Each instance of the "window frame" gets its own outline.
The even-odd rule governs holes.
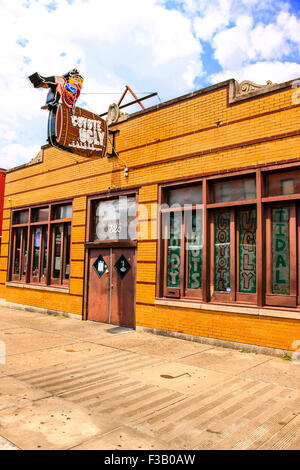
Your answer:
[[[162,219],[160,207],[165,202],[164,193],[167,189],[183,186],[193,185],[202,183],[203,213],[204,225],[202,263],[202,278],[203,292],[202,299],[197,298],[193,300],[208,303],[220,303],[261,308],[281,308],[300,309],[300,193],[295,193],[283,195],[268,196],[267,189],[267,176],[274,173],[300,170],[300,161],[280,164],[271,164],[249,169],[214,175],[210,175],[161,183],[158,188],[158,197],[159,201],[158,220],[157,266],[156,277],[156,299],[171,300],[166,296],[164,285],[166,276],[165,261],[165,247],[162,238]],[[282,205],[288,203],[295,206],[295,215],[290,223],[290,238],[292,245],[292,251],[290,255],[291,295],[286,298],[279,294],[280,299],[275,299],[274,294],[269,298],[270,289],[267,285],[267,273],[270,268],[270,255],[266,246],[270,241],[270,228],[268,228],[268,207],[273,207],[277,204]],[[226,294],[214,295],[214,282],[212,262],[213,258],[212,214],[216,209],[226,209],[235,212],[235,232],[233,241],[235,258],[234,277],[231,267],[231,276],[235,278],[235,294],[233,298]],[[256,210],[256,293],[247,293],[239,292],[239,234],[238,207],[242,210],[248,207]],[[211,184],[220,180],[227,181],[252,176],[256,176],[256,199],[218,203],[211,202]],[[174,301],[192,301],[193,299],[179,295]]]
[[[297,259],[297,252],[296,229],[297,222],[296,217],[296,202],[292,201],[290,202],[284,201],[286,202],[278,202],[267,205],[265,222],[266,226],[266,284],[265,301],[266,305],[275,306],[297,307],[297,273],[295,268],[298,264],[292,261]],[[272,245],[272,209],[279,208],[283,206],[289,207],[290,214],[289,215],[289,249],[290,283],[289,281],[290,289],[290,294],[274,294],[272,291],[272,258],[273,256],[271,247]],[[298,220],[298,226],[299,224],[299,218]],[[299,238],[298,240],[298,246],[299,244]]]
[[[27,257],[26,264],[27,262],[26,270],[28,265],[28,241],[29,237],[28,236],[29,229],[27,225],[18,225],[14,227],[13,236],[13,249],[12,264],[10,269],[10,273],[11,280],[19,282],[26,282],[26,273],[24,276],[24,264],[25,250],[27,250]],[[19,273],[14,273],[14,269],[16,256],[16,247],[17,231],[21,230],[20,244],[19,267]],[[27,231],[27,236],[26,245],[25,247],[24,240],[24,235]]]
[[[70,262],[71,264],[72,231],[73,211],[73,200],[64,200],[17,208],[13,208],[11,212],[11,219],[8,268],[8,281],[26,284],[67,288],[70,282],[70,273],[68,279],[65,279],[66,256],[67,250],[67,230],[65,229],[69,224],[71,233],[69,250]],[[54,253],[52,243],[56,225],[62,225],[66,234],[62,239],[62,248],[61,252],[63,269],[58,280],[52,277],[52,271],[54,264]],[[23,255],[24,251],[23,242],[23,233],[21,241],[21,261],[20,272],[18,275],[14,274],[14,268],[16,248],[16,236],[18,228],[27,229],[27,260],[26,273],[21,275],[24,266]],[[41,230],[39,253],[38,268],[37,274],[34,276],[32,271],[34,252],[34,235],[37,228]],[[72,208],[72,218],[53,219],[56,206],[65,206],[70,204]],[[14,224],[15,214],[28,209],[28,222],[25,224]],[[43,208],[48,208],[48,220],[38,221],[34,221],[34,211]],[[45,234],[47,230],[47,251],[46,266],[44,266]],[[45,267],[45,276],[43,279],[43,273]]]
[[[185,213],[198,209],[202,210],[202,225],[203,229],[202,238],[204,248],[206,236],[206,220],[204,220],[204,206],[206,201],[203,200],[203,184],[202,180],[196,180],[183,184],[176,183],[163,185],[159,187],[158,235],[157,253],[158,267],[157,277],[158,281],[156,285],[157,292],[161,293],[160,297],[170,298],[174,298],[182,300],[198,300],[203,301],[205,297],[204,293],[206,288],[204,269],[203,247],[202,250],[202,287],[198,289],[193,289],[188,287],[188,259],[186,247],[187,242],[185,226]],[[168,251],[168,239],[166,235],[167,226],[164,227],[163,214],[170,214],[174,212],[181,212],[181,227],[180,250],[180,264],[179,287],[174,288],[167,285]],[[161,208],[163,204],[167,204],[167,191],[170,189],[180,189],[184,187],[194,186],[198,184],[201,188],[202,194],[202,204],[185,204],[179,207]],[[163,264],[163,276],[160,274],[162,271],[159,267]],[[161,237],[164,230],[165,236]],[[206,268],[206,260],[205,265]]]
[[[47,276],[47,271],[49,259],[47,255],[46,264],[46,275],[44,279],[42,277],[44,266],[44,254],[45,248],[44,244],[45,238],[45,228],[47,231],[47,248],[49,243],[48,224],[46,223],[34,226],[31,227],[31,246],[30,269],[30,273],[29,275],[30,279],[30,283],[46,284]],[[40,242],[39,252],[38,271],[38,275],[34,277],[32,267],[33,269],[34,247],[34,235],[36,229],[40,229],[41,233]]]
[[[211,211],[210,212],[210,270],[211,290],[210,297],[211,301],[216,302],[223,302],[234,301],[236,293],[235,282],[235,274],[236,270],[235,259],[236,246],[235,241],[235,216],[234,209],[228,209],[224,206],[224,210],[230,214],[229,228],[230,226],[230,292],[221,292],[215,290],[215,214],[220,213],[220,209]]]
[[[257,254],[258,252],[257,246],[258,244],[258,225],[257,221],[258,217],[258,210],[256,205],[247,205],[242,208],[236,210],[235,216],[236,254],[236,290],[236,303],[247,303],[251,304],[258,305],[259,293],[258,275],[259,261]],[[239,242],[240,236],[239,215],[242,210],[256,210],[256,226],[255,230],[256,252],[256,292],[252,293],[240,292],[239,288],[240,282],[240,254],[239,252],[240,246]]]
[[[139,219],[138,214],[139,206],[138,208],[139,201],[137,188],[134,188],[127,191],[115,191],[112,193],[99,194],[93,195],[88,198],[87,205],[87,219],[86,226],[87,224],[86,235],[86,246],[111,245],[117,245],[136,246],[138,238],[138,227]],[[136,210],[136,219],[135,234],[134,238],[122,239],[114,238],[104,240],[96,239],[94,236],[96,226],[95,225],[95,205],[99,202],[111,201],[117,199],[122,196],[132,197],[135,198]]]

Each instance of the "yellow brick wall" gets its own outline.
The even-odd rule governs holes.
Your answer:
[[[208,311],[208,312],[185,308],[143,305],[138,304],[136,312],[136,324],[145,327],[177,332],[211,338],[274,348],[290,350],[298,350],[293,346],[293,342],[299,340],[300,336],[300,321],[289,319],[278,318]]]
[[[268,163],[300,158],[300,135],[290,135],[299,129],[300,106],[293,106],[292,97],[293,89],[286,89],[232,105],[228,105],[228,89],[224,87],[138,116],[113,126],[121,131],[116,136],[116,148],[129,169],[129,177],[124,176],[124,163],[117,158],[105,158],[98,160],[90,160],[53,148],[44,149],[42,163],[22,168],[7,174],[6,182],[2,244],[0,262],[0,295],[10,301],[80,314],[82,309],[84,266],[84,250],[87,196],[107,191],[109,187],[122,188],[139,188],[138,239],[137,260],[136,321],[138,325],[266,346],[291,349],[292,340],[300,338],[299,321],[214,312],[200,313],[192,309],[155,306],[157,210],[158,183],[175,179],[186,178]],[[72,235],[70,295],[16,288],[6,286],[7,262],[11,208],[68,198],[73,199],[73,222]]]

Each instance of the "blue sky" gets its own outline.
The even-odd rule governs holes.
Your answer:
[[[55,0],[0,0],[1,13],[0,20],[1,57],[0,86],[1,113],[0,122],[0,167],[9,168],[27,162],[36,155],[46,139],[47,112],[40,109],[46,98],[46,90],[34,90],[26,78],[37,71],[44,75],[60,75],[75,67],[79,69],[85,80],[79,105],[100,113],[106,111],[110,103],[117,102],[127,84],[140,96],[147,92],[158,91],[161,102],[230,78],[240,81],[247,79],[262,84],[269,80],[278,83],[300,77],[300,0],[281,1],[273,0]],[[158,98],[153,98],[147,105],[158,104]]]

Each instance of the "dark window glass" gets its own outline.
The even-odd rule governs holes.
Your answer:
[[[47,208],[42,208],[34,209],[32,212],[32,221],[35,222],[41,222],[48,221],[49,210],[48,206]]]
[[[46,228],[44,228],[44,236],[43,243],[44,241],[43,252],[43,259],[42,264],[43,262],[42,274],[42,278],[45,279],[46,275],[47,264],[48,248],[48,229]]]
[[[23,233],[22,252],[22,264],[23,268],[22,271],[23,275],[26,275],[27,265],[28,256],[27,245],[27,238],[28,230],[27,228],[23,228]]]
[[[14,212],[13,219],[13,224],[23,224],[28,223],[28,214],[29,214],[28,210],[23,210],[25,211],[20,211]]]
[[[51,214],[52,221],[55,217],[60,219],[60,223],[51,223],[50,216],[49,218],[51,205],[24,210],[16,211],[13,214],[13,225],[24,225],[23,227],[13,226],[10,251],[11,257],[10,276],[11,280],[36,283],[59,285],[68,285],[70,277],[71,223],[62,221],[72,217],[72,204],[54,205]]]
[[[32,268],[32,276],[37,277],[39,274],[39,261],[41,245],[41,229],[39,228],[35,228],[33,234],[33,247]]]
[[[198,184],[198,185],[189,186],[178,188],[170,189],[166,191],[167,203],[170,207],[176,204],[182,206],[185,204],[195,205],[202,204],[202,186]]]
[[[54,209],[53,219],[55,220],[68,218],[72,218],[72,205],[64,205],[60,206],[55,206]]]
[[[300,193],[300,170],[293,170],[284,172],[276,173],[272,173],[266,176],[266,186],[267,192],[266,196],[276,196],[294,194]]]
[[[19,274],[20,272],[20,267],[21,247],[21,235],[22,229],[16,229],[15,236],[15,253],[14,264],[13,273],[15,274]]]
[[[212,199],[211,203],[221,203],[234,201],[256,199],[256,181],[254,176],[250,178],[236,179],[235,180],[216,182],[212,184],[211,189]]]
[[[66,235],[66,239],[65,254],[66,252],[65,259],[65,273],[64,277],[65,279],[69,279],[70,277],[70,252],[71,232],[71,226],[69,223],[66,227],[65,225]]]
[[[54,259],[53,274],[53,278],[59,279],[58,278],[60,277],[61,261],[61,253],[62,233],[62,227],[59,225],[55,227],[54,238],[55,236],[54,245]]]

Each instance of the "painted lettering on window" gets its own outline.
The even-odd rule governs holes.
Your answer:
[[[214,218],[215,226],[215,238],[214,242],[215,248],[215,291],[220,292],[230,292],[231,285],[230,284],[230,212],[223,212],[221,213],[216,213]]]
[[[273,208],[272,211],[272,292],[275,294],[290,295],[290,259],[289,226],[289,207]]]
[[[246,293],[256,293],[256,210],[252,210],[248,210],[240,211],[239,216],[239,291]]]
[[[202,210],[198,209],[195,213],[188,213],[188,216],[185,217],[186,223],[189,222],[189,230],[187,236],[188,264],[188,288],[193,289],[202,289],[202,259],[203,237]]]
[[[177,214],[170,214],[170,229],[168,243],[168,266],[167,287],[179,287],[180,283],[180,256],[181,234],[181,215]]]

